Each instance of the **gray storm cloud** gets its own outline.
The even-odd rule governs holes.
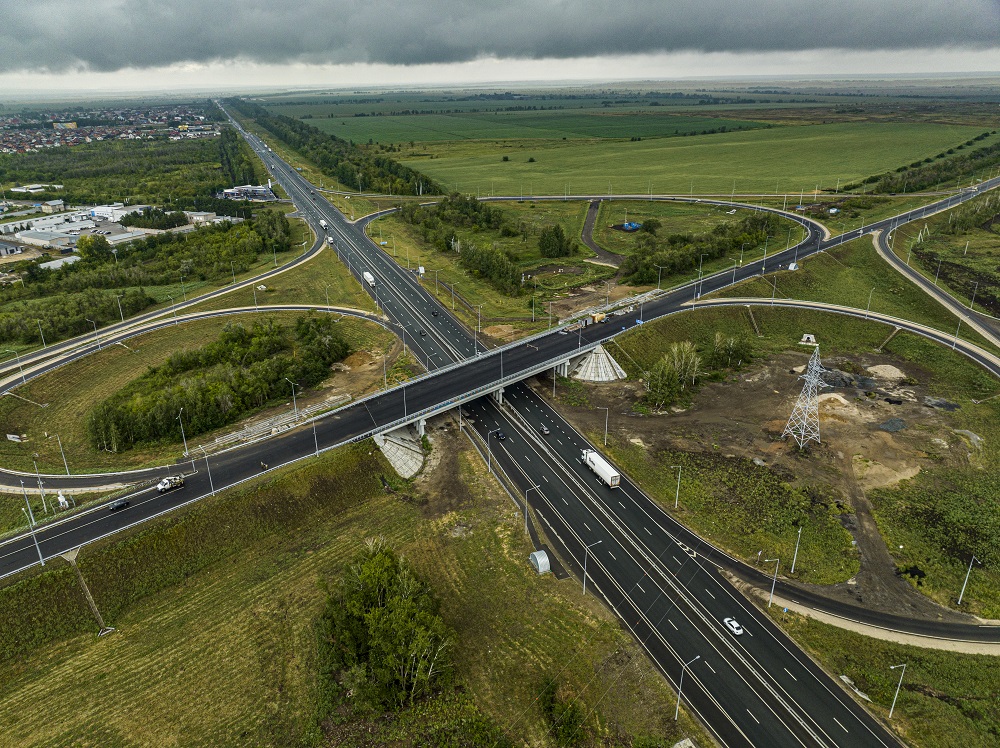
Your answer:
[[[997,46],[1000,35],[1000,0],[759,0],[751,3],[720,0],[509,0],[418,0],[404,3],[385,0],[294,0],[290,3],[255,0],[93,0],[36,0],[29,2],[0,1],[0,72],[82,70],[101,71],[244,59],[270,64],[291,62],[419,64],[461,62],[483,57],[516,58],[563,58],[680,51],[725,52],[764,52],[818,49],[875,50],[934,48],[988,49]]]

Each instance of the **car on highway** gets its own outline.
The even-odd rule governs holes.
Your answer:
[[[539,425],[539,432],[543,435],[548,435],[550,432],[549,428],[544,424]]]
[[[129,501],[125,499],[118,499],[108,504],[109,511],[113,512],[125,509],[129,506]]]
[[[184,476],[167,476],[157,484],[157,490],[160,494],[170,490],[184,486]]]
[[[425,330],[421,330],[420,329],[419,334],[422,337],[427,335],[425,334],[427,334]]]
[[[502,430],[498,430],[495,437],[498,441],[502,441],[506,440],[507,436]]]
[[[732,617],[728,617],[722,620],[726,628],[734,635],[738,636],[744,633],[743,627]]]
[[[439,311],[437,310],[433,310],[432,312],[432,316],[436,317],[439,316]]]

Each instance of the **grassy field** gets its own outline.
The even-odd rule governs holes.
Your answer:
[[[476,140],[553,140],[557,139],[660,138],[698,134],[708,130],[743,130],[760,128],[766,125],[747,120],[695,116],[664,111],[660,108],[627,111],[596,108],[547,111],[481,112],[462,112],[384,116],[338,116],[332,107],[274,107],[273,112],[290,116],[314,115],[307,122],[328,133],[357,142],[395,143]]]
[[[258,284],[267,286],[265,291],[256,291],[257,304],[314,304],[325,307],[328,298],[331,305],[348,307],[375,312],[374,302],[339,259],[334,249],[327,247],[302,264]],[[191,308],[192,312],[227,308],[237,306],[254,306],[254,291],[250,287],[202,301]]]
[[[368,233],[376,241],[386,241],[385,251],[403,267],[425,266],[426,272],[422,284],[445,305],[452,307],[451,285],[456,284],[455,292],[473,306],[483,305],[482,314],[484,327],[488,318],[521,318],[510,322],[520,331],[543,329],[548,323],[547,303],[564,295],[569,289],[596,283],[614,275],[614,269],[587,262],[583,259],[592,256],[591,251],[580,243],[580,253],[571,257],[543,258],[538,251],[538,233],[545,225],[560,224],[569,238],[579,241],[588,206],[586,202],[526,201],[514,204],[503,203],[499,206],[509,214],[514,225],[525,224],[526,236],[502,237],[499,232],[487,231],[475,233],[459,229],[458,234],[463,241],[481,244],[489,243],[513,253],[525,272],[533,277],[525,282],[525,292],[517,297],[506,296],[471,274],[461,266],[455,254],[440,251],[424,242],[415,228],[396,216],[388,216],[369,225]],[[455,312],[473,327],[477,324],[477,314],[465,307],[456,299]],[[537,283],[535,299],[536,323],[531,323],[532,291]]]
[[[636,142],[606,141],[476,141],[421,144],[419,148],[403,149],[399,160],[445,185],[447,189],[470,193],[479,190],[507,195],[580,194],[627,194],[670,193],[789,192],[833,187],[838,178],[844,183],[921,159],[961,142],[980,132],[976,127],[916,124],[832,124],[769,129],[682,138],[653,139]]]
[[[849,676],[858,689],[869,696],[873,702],[867,706],[883,719],[910,745],[926,748],[960,748],[995,745],[1000,741],[1000,702],[997,698],[996,656],[960,654],[897,644],[863,636],[773,608],[772,616],[832,674]],[[901,672],[889,667],[907,664],[892,720],[888,722],[888,714]]]
[[[678,725],[667,717],[672,700],[665,682],[594,596],[582,597],[575,582],[536,576],[525,560],[530,551],[516,510],[465,447],[453,466],[464,482],[460,494],[443,497],[397,482],[398,493],[386,494],[377,477],[392,471],[377,452],[362,444],[301,465],[274,478],[217,496],[125,540],[86,547],[79,563],[98,604],[117,632],[98,641],[67,566],[50,564],[46,571],[0,592],[4,637],[0,721],[6,741],[24,747],[72,742],[79,745],[360,746],[395,744],[484,712],[517,744],[555,745],[535,701],[543,679],[553,676],[584,711],[588,733],[603,744],[644,734],[670,744],[686,735],[707,746],[703,733],[684,715]],[[434,699],[397,715],[348,716],[345,723],[316,726],[315,620],[323,604],[326,584],[372,535],[380,535],[413,563],[441,600],[444,619],[456,631],[454,658],[461,695]],[[21,636],[41,622],[48,637]],[[134,718],[154,701],[159,707],[145,719]],[[46,704],[45,719],[34,719],[38,702]],[[419,744],[440,744],[426,736]]]
[[[807,194],[794,194],[747,198],[745,202],[797,212],[826,226],[834,236],[844,233],[934,202],[942,197],[933,195],[912,195],[902,196],[834,194],[827,193]],[[830,214],[830,208],[838,209],[838,214]],[[795,211],[800,204],[804,210]],[[738,194],[735,199],[740,200]]]
[[[598,245],[612,252],[623,254],[631,254],[636,240],[636,234],[613,229],[611,225],[622,225],[626,220],[641,223],[653,217],[663,225],[657,233],[661,235],[680,233],[706,233],[716,226],[731,220],[732,216],[727,215],[727,208],[712,205],[634,200],[605,200],[600,203],[593,233],[594,238]]]
[[[871,311],[898,317],[920,323],[949,334],[954,334],[958,323],[953,315],[916,286],[891,269],[878,255],[870,238],[861,238],[843,244],[802,261],[799,271],[785,271],[762,278],[753,278],[719,292],[718,297],[736,297],[781,298],[827,302],[862,309],[867,309],[870,296]],[[977,333],[967,328],[959,331],[960,338],[995,351],[995,347]]]
[[[65,471],[55,434],[59,435],[71,470],[75,473],[168,464],[180,457],[181,444],[162,444],[139,448],[116,454],[98,451],[87,438],[85,424],[87,414],[92,406],[108,397],[142,374],[148,367],[159,364],[176,351],[198,348],[214,337],[226,322],[240,319],[251,323],[253,315],[197,321],[149,333],[129,340],[125,346],[110,347],[31,381],[17,389],[18,398],[8,397],[0,400],[0,422],[8,433],[27,434],[28,440],[22,443],[6,441],[0,446],[0,462],[9,468],[33,472],[32,454],[36,453],[41,472],[60,474]],[[372,323],[346,318],[341,322],[345,337],[353,347],[386,347],[391,339],[390,334]],[[229,433],[239,428],[235,424],[201,436],[198,441],[206,443],[221,433]],[[286,324],[300,317],[301,313],[292,312],[269,315]]]

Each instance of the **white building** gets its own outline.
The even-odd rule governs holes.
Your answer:
[[[122,203],[115,203],[108,205],[96,206],[89,211],[91,217],[113,222],[118,222],[123,217],[130,214],[144,211],[152,207],[147,205],[134,205],[126,206]]]
[[[41,209],[43,213],[47,213],[49,214],[61,212],[65,209],[64,200],[54,200],[42,203]]]

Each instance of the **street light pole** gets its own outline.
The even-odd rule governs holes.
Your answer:
[[[538,490],[541,488],[537,485],[534,485],[525,490],[524,506],[525,524],[525,531],[527,535],[529,533],[528,522],[528,504],[527,495],[530,490]]]
[[[867,320],[869,316],[870,308],[872,297],[875,287],[873,287],[870,292],[866,309],[865,319]]]
[[[11,349],[7,349],[3,352],[9,352],[14,353],[18,365],[22,380],[22,383],[26,383],[26,381],[22,366],[19,358],[19,354],[15,350]]]
[[[40,322],[40,320],[35,319],[38,326],[39,331],[43,349],[47,348]]]
[[[583,595],[587,594],[586,593],[587,569],[587,563],[589,555],[589,549],[594,546],[603,542],[603,540],[599,540],[585,546],[585,560],[584,564],[583,585]]]
[[[286,377],[285,376],[285,380],[289,382],[292,386],[293,405],[296,422],[298,419],[297,403],[295,395],[295,388],[296,384],[291,380]]]
[[[679,493],[681,478],[682,466],[671,466],[671,469],[675,469],[678,470],[676,489],[675,496],[675,509],[677,509],[679,504]]]
[[[902,668],[900,677],[890,710],[889,717],[890,720],[892,717],[903,679],[907,665],[906,663],[900,665],[890,666],[890,670],[894,670],[898,668]]]
[[[71,475],[66,457],[61,443],[61,439],[59,435],[60,434],[56,434],[57,442],[58,443],[66,472],[67,475]]]
[[[799,545],[801,538],[802,528],[801,526],[798,528],[797,539],[793,556],[793,560],[791,566],[790,573],[794,574],[797,558],[797,554],[799,549]]]
[[[209,459],[207,452],[202,445],[197,446],[203,453],[206,462],[206,466],[209,479],[210,483],[210,490],[212,495],[216,494],[215,493],[214,484],[211,473]]]
[[[39,544],[34,530],[35,522],[24,486],[23,481],[21,481],[22,490],[27,508],[27,516],[29,520],[29,527],[39,558],[41,566],[45,565],[44,559],[41,553]]]
[[[115,296],[117,303],[119,307],[120,315],[122,322],[124,322],[124,318],[123,311],[120,300],[125,295],[123,294]]]
[[[488,457],[488,472],[492,474],[492,456],[491,445],[490,441],[492,434],[496,433],[500,431],[499,427],[498,429],[492,431],[488,431],[487,437]]]
[[[681,698],[684,674],[686,669],[700,658],[700,654],[688,662],[682,665],[682,670],[678,688],[677,699],[675,710],[675,715],[674,720],[677,721],[679,713],[679,706]]]
[[[181,427],[181,438],[184,442],[184,455],[186,458],[188,454],[187,445],[187,438],[184,434],[184,419],[181,417],[184,413],[184,408],[181,408],[177,413],[177,420],[180,421]],[[65,471],[68,475],[69,470]]]
[[[100,338],[97,332],[96,321],[86,318],[86,321],[90,322],[94,328],[95,338],[97,342],[99,350],[101,350],[101,345]]]
[[[607,446],[608,434],[609,409],[609,407],[600,407],[600,406],[596,409],[604,409],[606,412],[606,418],[604,438],[604,446]]]
[[[764,559],[765,563],[773,561],[776,563],[768,604],[768,607],[771,607],[773,600],[774,591],[776,584],[776,578],[778,570],[780,563],[780,559]]]
[[[961,605],[964,594],[971,572],[973,563],[979,560],[973,555],[970,561],[967,573],[965,577],[958,601],[958,605]]]
[[[975,285],[974,292],[969,306],[970,310],[973,309],[976,294],[978,290],[978,286],[979,282],[977,281],[976,280]]]

